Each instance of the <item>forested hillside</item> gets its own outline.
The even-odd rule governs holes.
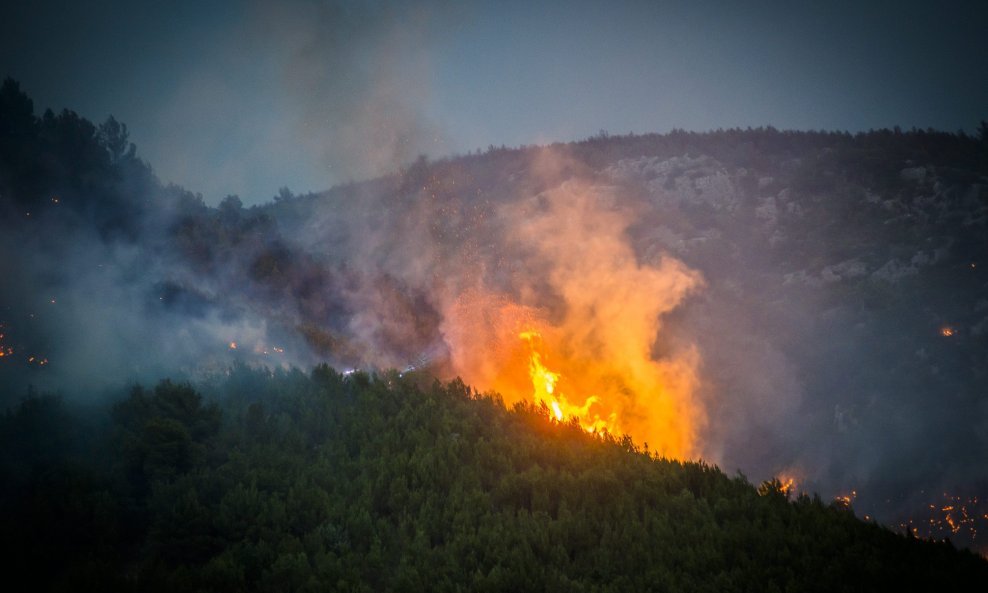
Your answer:
[[[988,562],[970,552],[900,534],[856,518],[847,506],[804,495],[792,497],[778,481],[754,487],[741,475],[730,477],[707,464],[660,459],[625,439],[589,435],[576,425],[551,421],[548,409],[519,404],[508,410],[496,394],[479,395],[460,382],[432,384],[417,374],[342,375],[323,365],[311,373],[254,371],[242,366],[202,387],[205,397],[189,385],[164,382],[151,389],[137,387],[110,408],[82,410],[51,397],[32,395],[0,420],[0,503],[8,583],[24,583],[25,590],[98,591],[425,591],[780,591],[977,590],[988,578]]]
[[[130,449],[98,438],[111,432],[108,415],[75,413],[75,406],[100,406],[121,383],[153,385],[164,376],[197,384],[238,364],[259,369],[310,369],[324,361],[343,371],[415,370],[500,393],[508,403],[536,401],[521,333],[541,330],[544,359],[575,407],[589,409],[659,451],[664,434],[687,427],[674,445],[731,473],[741,469],[756,483],[775,475],[793,479],[796,491],[848,497],[860,516],[985,553],[988,413],[983,390],[988,355],[988,125],[970,133],[895,129],[855,133],[756,129],[593,137],[579,142],[480,151],[437,159],[420,158],[389,175],[300,196],[285,188],[267,204],[245,206],[237,196],[203,196],[159,180],[131,143],[126,126],[112,118],[98,125],[70,110],[41,112],[13,79],[0,86],[0,407],[12,411],[25,459],[58,458],[62,452],[108,460]],[[61,513],[88,513],[93,534],[115,529],[98,555],[133,553],[150,515],[131,499],[149,501],[160,451],[148,460],[136,453],[122,491],[119,467],[43,475],[94,498],[34,499],[35,511],[62,527]],[[186,437],[170,422],[155,422],[150,439],[181,439],[172,451],[189,467],[214,447],[201,440],[219,425],[210,419]],[[75,545],[76,530],[60,538],[39,537],[35,550]],[[29,389],[65,397],[61,409],[36,398],[19,404]],[[672,392],[681,398],[650,422],[651,406]],[[17,461],[10,484],[24,485],[26,466]],[[28,428],[44,413],[61,428]],[[223,431],[240,421],[224,402]],[[279,387],[263,409],[285,405]]]

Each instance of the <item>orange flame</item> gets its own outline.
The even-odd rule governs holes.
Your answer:
[[[534,389],[533,398],[536,402],[546,404],[558,422],[571,418],[576,418],[580,425],[588,432],[599,432],[606,431],[612,433],[618,432],[615,414],[611,414],[606,420],[590,410],[597,404],[599,398],[593,395],[586,398],[582,406],[570,403],[562,392],[557,392],[556,386],[560,379],[560,375],[548,369],[543,362],[543,357],[539,349],[542,335],[535,331],[525,331],[518,336],[527,342],[531,349],[529,364],[529,371]]]
[[[14,349],[12,347],[6,346],[2,343],[6,333],[0,332],[0,358],[7,358],[11,357],[14,353]],[[4,328],[6,324],[0,323],[0,329]]]
[[[480,281],[472,288],[455,292],[444,308],[442,331],[449,349],[452,370],[473,386],[499,392],[508,404],[525,399],[544,403],[558,421],[575,417],[583,429],[631,435],[639,444],[648,443],[649,449],[667,457],[686,458],[700,454],[699,433],[705,417],[697,395],[699,361],[696,348],[682,337],[659,340],[662,318],[702,284],[701,276],[677,260],[656,254],[641,262],[625,234],[635,214],[621,207],[611,189],[568,183],[539,195],[503,214],[514,244],[521,253],[510,291],[484,288]],[[661,355],[655,355],[657,344],[661,346]]]
[[[788,496],[798,491],[798,483],[794,477],[785,475],[784,474],[777,477],[781,486],[782,492]]]

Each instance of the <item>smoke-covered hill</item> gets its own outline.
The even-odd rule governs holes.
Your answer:
[[[83,401],[122,382],[172,376],[206,378],[235,364],[307,367],[324,360],[342,369],[414,368],[501,392],[508,402],[555,398],[561,413],[650,444],[651,450],[680,458],[696,456],[755,477],[791,477],[800,489],[856,498],[854,507],[889,524],[912,523],[921,533],[981,547],[976,530],[986,527],[988,404],[982,387],[988,359],[985,227],[988,218],[988,149],[986,138],[919,130],[857,134],[747,130],[594,138],[579,143],[489,151],[432,162],[423,158],[391,176],[297,197],[286,189],[269,205],[245,209],[233,195],[213,209],[189,191],[160,184],[127,141],[126,128],[112,120],[98,127],[72,113],[35,115],[27,96],[10,80],[0,89],[0,251],[1,376],[7,404],[22,396],[29,384]],[[532,378],[555,376],[548,389]]]

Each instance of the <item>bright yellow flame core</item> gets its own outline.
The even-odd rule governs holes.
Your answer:
[[[583,404],[579,406],[569,401],[564,393],[556,391],[556,387],[561,375],[550,370],[543,361],[543,356],[540,350],[542,337],[537,331],[526,331],[519,334],[519,338],[527,342],[531,350],[529,361],[529,372],[534,390],[533,397],[535,402],[546,405],[552,412],[557,421],[563,421],[574,417],[587,432],[605,432],[618,433],[616,415],[612,413],[606,420],[592,410],[599,398],[593,395],[586,397]]]

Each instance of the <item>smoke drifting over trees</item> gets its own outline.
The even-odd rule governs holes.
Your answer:
[[[925,522],[928,503],[943,507],[943,496],[983,496],[988,480],[981,456],[988,446],[988,414],[980,387],[986,370],[985,225],[988,220],[988,153],[984,139],[927,131],[882,131],[857,135],[758,130],[595,138],[578,143],[485,152],[433,162],[421,159],[390,175],[298,197],[286,190],[268,205],[246,209],[232,196],[213,209],[183,188],[162,185],[130,145],[121,123],[93,124],[71,112],[38,114],[14,82],[6,81],[0,94],[0,248],[3,397],[9,406],[33,385],[81,402],[124,382],[172,376],[205,379],[237,363],[283,367],[328,361],[341,369],[419,368],[445,378],[460,374],[482,389],[497,387],[509,402],[530,397],[524,342],[514,334],[529,327],[543,331],[550,366],[573,380],[566,395],[578,405],[610,388],[627,401],[599,404],[602,416],[619,409],[636,439],[653,442],[689,422],[689,436],[669,453],[695,455],[759,478],[786,472],[802,487],[830,495],[858,491],[858,505],[887,520]],[[656,437],[640,427],[655,425],[641,402],[668,402]],[[642,392],[634,376],[677,386],[666,394]],[[963,541],[968,525],[942,528]],[[380,162],[408,158],[398,150]]]

